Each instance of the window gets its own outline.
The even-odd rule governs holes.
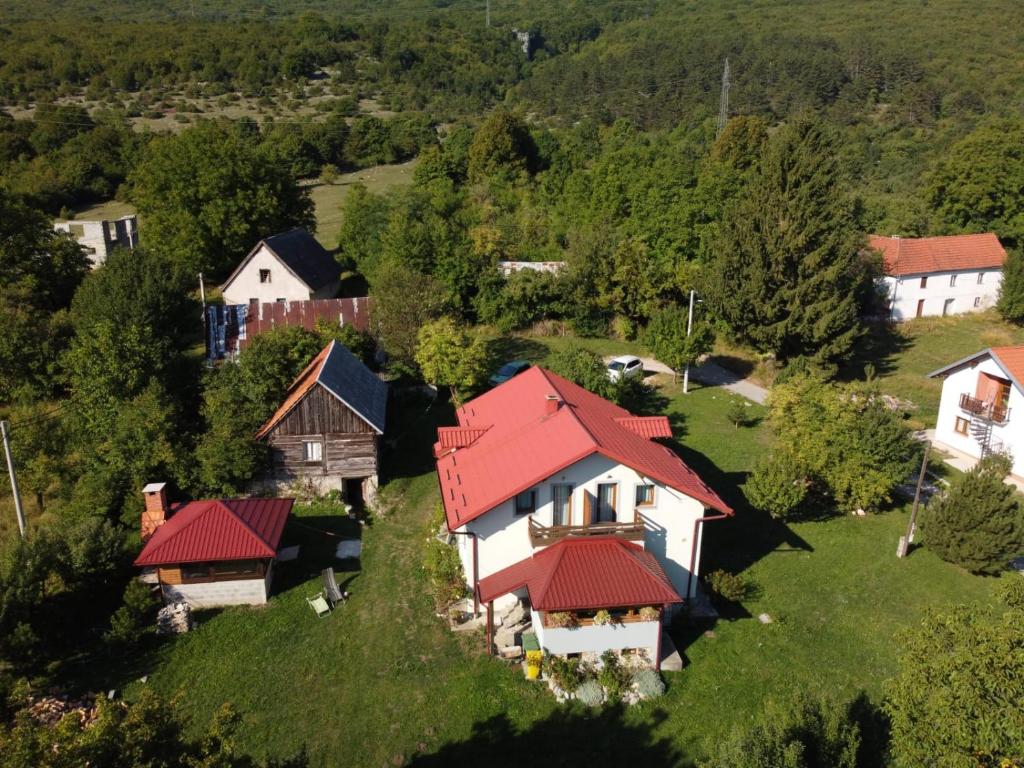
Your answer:
[[[536,511],[536,490],[528,490],[517,495],[515,499],[515,515],[531,514]]]
[[[980,285],[984,283],[984,279],[985,273],[983,272],[979,272],[977,278],[977,285],[978,283]]]
[[[655,486],[650,484],[636,485],[635,498],[635,505],[639,507],[642,506],[651,506],[654,504]]]
[[[955,287],[957,282],[957,276],[956,274],[952,274],[951,276],[950,274],[950,279],[949,283],[950,287]]]
[[[284,303],[286,302],[286,298],[282,298],[277,298],[276,301],[278,303]]]
[[[596,519],[595,522],[615,522],[616,518],[616,505],[617,487],[615,483],[598,484]]]
[[[552,516],[552,525],[567,525],[571,524],[571,516],[572,496],[573,486],[568,484],[556,484],[552,486],[552,501],[553,505]]]
[[[964,435],[968,435],[969,421],[966,419],[958,416],[956,417],[955,430],[958,434]]]
[[[259,269],[259,279],[261,284],[268,284],[272,282],[271,277],[271,269]]]
[[[69,227],[69,231],[72,236],[76,238],[84,237],[85,231],[84,225],[80,224],[70,224]]]
[[[922,276],[920,280],[920,288],[926,288],[928,279],[927,276]]]
[[[973,306],[976,308],[980,308],[981,306],[981,297],[975,297],[973,302]]]
[[[954,313],[954,307],[955,299],[946,299],[944,303],[943,308],[942,315],[946,316],[950,315]]]
[[[323,451],[323,444],[319,441],[304,441],[303,446],[304,460],[307,462],[318,462],[322,461]]]

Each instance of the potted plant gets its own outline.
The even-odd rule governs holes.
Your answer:
[[[548,626],[555,628],[573,628],[578,626],[578,618],[574,612],[568,611],[555,611],[547,613],[546,617]]]
[[[593,623],[596,625],[607,625],[612,623],[612,617],[609,611],[604,609],[601,609],[596,612],[593,618]]]
[[[644,606],[640,608],[639,613],[640,618],[645,621],[654,621],[660,619],[660,612],[658,608],[654,606]]]

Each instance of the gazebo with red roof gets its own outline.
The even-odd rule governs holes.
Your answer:
[[[274,563],[282,534],[295,500],[271,498],[197,500],[184,504],[168,505],[165,483],[152,483],[144,487],[145,509],[142,515],[141,535],[145,544],[133,564],[144,569],[144,579],[159,583],[165,602],[187,602],[196,608],[243,604],[263,604],[267,601]]]

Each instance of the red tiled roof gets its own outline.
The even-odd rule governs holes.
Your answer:
[[[891,276],[995,268],[1002,267],[1006,258],[1005,251],[994,233],[921,238],[906,238],[871,235],[869,239],[869,247],[882,253],[885,274]]]
[[[523,586],[528,589],[532,606],[536,609],[549,611],[598,609],[602,608],[677,603],[682,601],[653,555],[638,545],[612,536],[597,536],[584,538],[567,538],[479,581],[480,600],[486,603]]]
[[[672,438],[671,427],[668,418],[664,416],[644,417],[617,417],[616,422],[644,438]]]
[[[478,517],[531,486],[590,455],[600,454],[725,513],[733,510],[672,451],[629,428],[621,421],[635,419],[628,411],[543,368],[534,367],[465,404],[456,414],[462,429],[488,429],[468,447],[445,451],[436,443],[437,468],[448,525],[453,530]],[[646,431],[667,430],[667,420],[644,422]],[[563,402],[554,412],[549,412],[547,397],[553,395]]]
[[[135,561],[136,566],[149,566],[185,563],[270,558],[274,557],[287,519],[294,503],[294,499],[224,499],[220,500],[197,500],[180,507],[150,538]]]
[[[438,427],[438,440],[437,447],[441,450],[436,453],[435,457],[451,449],[468,447],[486,432],[488,428]]]
[[[1024,345],[1018,345],[1016,346],[1009,346],[993,347],[989,350],[1001,365],[1010,375],[1015,381],[1024,383]]]

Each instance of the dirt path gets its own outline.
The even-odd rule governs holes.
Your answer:
[[[732,372],[713,362],[707,361],[693,368],[690,373],[691,378],[709,386],[720,386],[726,390],[759,404],[764,404],[768,394],[768,390],[748,379],[744,379]],[[652,357],[640,357],[644,367],[645,376],[654,373],[674,374],[673,370],[665,364]],[[611,361],[615,356],[606,356],[605,363]]]

